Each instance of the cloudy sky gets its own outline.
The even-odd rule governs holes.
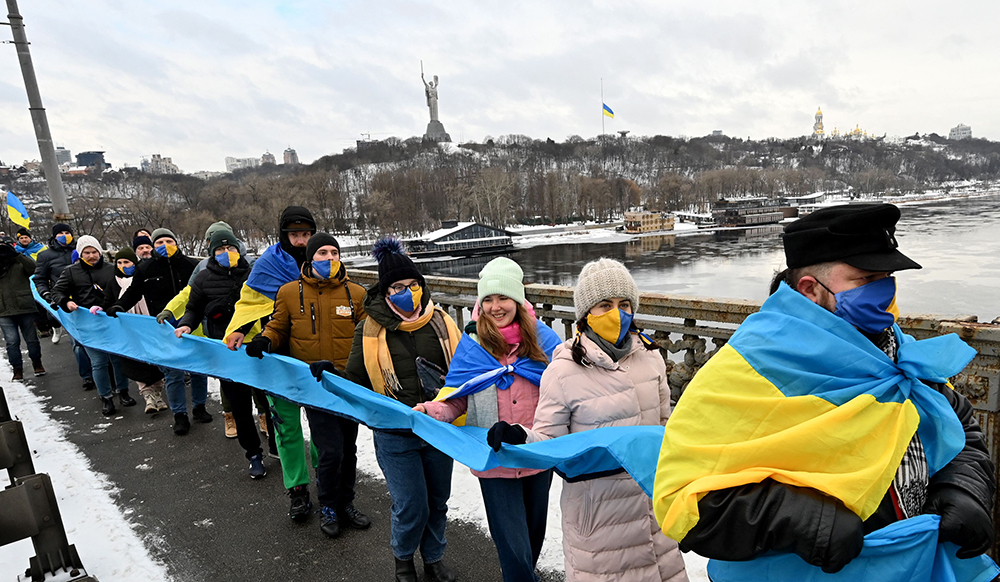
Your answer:
[[[562,140],[571,135],[593,136],[601,132],[601,78],[605,100],[617,113],[606,125],[608,132],[626,129],[637,135],[704,135],[718,128],[736,137],[788,137],[809,133],[817,105],[822,106],[828,130],[861,127],[875,134],[945,133],[959,122],[972,125],[974,136],[1000,140],[1000,83],[994,58],[1000,53],[1000,3],[983,1],[943,2],[836,1],[823,2],[717,1],[708,2],[540,0],[521,2],[330,0],[265,1],[21,0],[20,5],[55,143],[75,152],[101,148],[114,166],[138,164],[142,155],[170,155],[183,171],[223,170],[225,156],[250,157],[295,147],[304,163],[349,147],[366,132],[374,139],[422,135],[429,117],[419,73],[422,58],[427,75],[440,75],[440,115],[453,140],[468,141],[511,133]],[[14,47],[0,44],[0,159],[9,164],[39,158]],[[10,39],[9,29],[1,27],[0,38]]]

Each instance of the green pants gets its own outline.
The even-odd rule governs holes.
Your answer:
[[[276,444],[283,474],[283,481],[286,489],[302,485],[306,485],[311,481],[305,452],[304,439],[301,422],[301,409],[298,405],[283,399],[266,396],[272,410]],[[316,447],[310,443],[311,462],[314,468],[318,466],[318,453]]]

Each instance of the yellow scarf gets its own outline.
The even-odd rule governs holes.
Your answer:
[[[396,375],[386,339],[386,329],[369,316],[364,322],[362,343],[365,366],[372,384],[373,390],[384,395],[396,398],[402,387]],[[445,357],[446,365],[450,365],[451,358],[461,337],[461,333],[455,323],[449,315],[429,301],[422,315],[416,321],[400,323],[398,330],[406,332],[413,332],[430,323],[438,337]]]

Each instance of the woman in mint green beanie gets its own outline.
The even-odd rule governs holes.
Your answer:
[[[503,257],[491,261],[480,272],[477,306],[473,314],[475,329],[461,338],[444,385],[456,389],[447,399],[419,404],[413,408],[444,422],[451,422],[466,414],[466,425],[488,428],[500,421],[531,427],[539,395],[538,383],[554,348],[561,342],[555,332],[536,318],[530,303],[525,300],[522,269],[513,261]],[[544,540],[552,471],[545,471],[499,467],[484,472],[472,471],[479,478],[491,534],[497,549],[505,582],[538,580],[535,568]],[[489,379],[482,380],[484,372]]]

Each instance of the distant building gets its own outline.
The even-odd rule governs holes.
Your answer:
[[[210,179],[222,176],[226,173],[223,172],[209,171],[200,171],[190,174],[194,177],[206,181]]]
[[[108,166],[105,161],[103,151],[87,151],[76,154],[76,160],[77,166],[81,167],[92,168],[92,173],[101,174]]]
[[[949,131],[949,139],[953,140],[972,139],[972,132],[971,127],[960,123]]]
[[[73,159],[70,150],[67,149],[61,146],[57,146],[55,149],[55,154],[57,165],[72,164]]]
[[[410,250],[412,255],[454,254],[459,255],[490,254],[510,250],[513,246],[510,232],[475,222],[461,222],[454,220],[444,220],[441,228],[416,239],[410,239],[405,241]]]
[[[151,158],[142,158],[141,163],[141,170],[146,173],[159,174],[181,174],[180,169],[173,163],[171,157],[164,158],[159,154],[152,154]]]
[[[276,159],[274,155],[267,150],[261,157],[261,165],[276,165]]]
[[[244,158],[226,157],[225,160],[227,172],[232,172],[241,169],[259,167],[261,162],[260,158]]]
[[[289,147],[284,151],[283,158],[284,164],[296,165],[299,164],[299,159],[297,154],[295,150]]]
[[[30,174],[39,174],[41,170],[41,162],[37,160],[33,160],[31,161],[25,160],[22,165],[25,170]]]
[[[820,138],[824,137],[823,114],[819,106],[815,115],[815,119],[813,127],[813,137]]]
[[[719,137],[724,136],[723,130],[713,130],[711,135],[714,137]]]

